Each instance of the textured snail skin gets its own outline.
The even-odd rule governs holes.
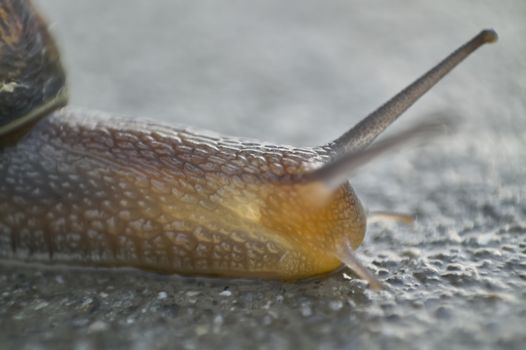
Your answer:
[[[304,183],[298,180],[306,170],[317,166],[329,156],[321,149],[295,148],[204,135],[191,131],[115,119],[92,113],[62,109],[43,119],[25,136],[16,143],[0,150],[0,257],[23,259],[32,261],[72,263],[93,266],[127,266],[179,274],[274,278],[292,280],[326,273],[337,269],[342,264],[334,255],[336,248],[350,242],[354,249],[361,243],[365,230],[365,216],[361,205],[349,184],[343,185],[325,197],[317,195],[320,184]]]

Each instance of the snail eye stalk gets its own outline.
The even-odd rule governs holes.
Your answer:
[[[453,69],[473,52],[486,43],[492,43],[497,41],[498,37],[494,30],[489,29],[482,31],[472,39],[457,49],[434,67],[381,106],[348,131],[327,146],[330,149],[336,154],[343,154],[357,151],[363,149],[373,142],[384,130],[431,88]]]

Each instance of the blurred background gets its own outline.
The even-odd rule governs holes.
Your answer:
[[[469,129],[479,128],[504,129],[526,125],[523,95],[526,88],[525,34],[526,4],[521,0],[498,3],[491,1],[383,1],[365,5],[359,2],[339,0],[319,1],[219,1],[202,1],[198,2],[159,0],[154,3],[135,0],[93,1],[39,0],[40,6],[50,20],[53,32],[58,38],[69,73],[73,105],[102,110],[139,118],[152,118],[210,129],[233,135],[256,137],[276,142],[309,145],[325,142],[338,135],[441,59],[452,50],[484,28],[495,28],[501,37],[498,45],[484,48],[471,58],[412,109],[401,123],[408,123],[427,112],[450,109],[461,115]]]
[[[435,87],[391,128],[402,128],[436,113],[452,116],[460,122],[459,130],[418,149],[411,148],[374,162],[358,173],[351,181],[367,208],[403,211],[418,215],[418,223],[413,227],[389,224],[371,225],[359,257],[388,286],[382,293],[373,293],[358,281],[339,274],[318,282],[291,284],[252,281],[239,284],[227,280],[217,282],[165,281],[148,275],[105,272],[42,272],[21,268],[0,270],[5,304],[18,306],[0,310],[3,319],[17,319],[4,329],[11,346],[33,348],[54,348],[58,345],[82,348],[170,348],[176,344],[186,348],[350,348],[522,348],[526,342],[523,324],[526,320],[526,205],[524,200],[526,114],[526,1],[444,1],[389,0],[370,2],[339,0],[242,1],[128,0],[38,0],[59,42],[68,71],[72,106],[107,111],[117,115],[213,130],[221,133],[301,146],[317,145],[334,139],[483,28],[496,28],[500,42],[483,47]]]

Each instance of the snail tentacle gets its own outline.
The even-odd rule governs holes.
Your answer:
[[[322,182],[330,188],[334,189],[345,183],[355,170],[375,158],[398,148],[402,145],[412,141],[427,140],[431,137],[436,135],[453,123],[447,119],[443,118],[433,121],[424,121],[408,129],[375,143],[367,148],[346,153],[334,158],[327,163],[318,168],[313,170],[302,177],[302,181]]]
[[[368,224],[372,223],[389,221],[391,222],[395,222],[407,225],[411,225],[415,223],[416,219],[416,216],[412,214],[396,212],[388,211],[372,211],[367,214],[367,220]]]
[[[391,124],[423,95],[455,67],[473,52],[485,43],[491,43],[496,41],[498,37],[494,30],[488,29],[482,31],[472,39],[453,52],[442,61],[434,67],[366,117],[351,129],[325,147],[329,149],[337,156],[342,154],[355,152],[364,148],[370,144]]]
[[[356,257],[353,252],[352,245],[348,243],[341,246],[337,253],[337,256],[343,264],[349,268],[357,275],[362,279],[367,281],[372,289],[377,290],[383,289],[383,284],[365,267],[362,264]]]

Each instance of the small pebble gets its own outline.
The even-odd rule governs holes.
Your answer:
[[[164,291],[162,291],[158,293],[158,298],[159,300],[163,300],[167,298],[168,296],[166,292]]]
[[[267,315],[266,314],[263,318],[263,325],[267,326],[271,324],[272,323],[272,319],[271,316]]]
[[[334,311],[338,311],[338,310],[342,309],[343,305],[343,302],[339,300],[333,300],[335,301],[331,301],[329,304],[330,309]]]
[[[219,314],[214,317],[213,322],[216,326],[221,326],[223,323],[224,319],[222,315]]]
[[[208,326],[204,325],[199,325],[195,327],[195,332],[197,336],[201,336],[207,334],[208,332]]]
[[[42,302],[38,304],[37,304],[34,309],[35,310],[40,310],[48,306],[49,304],[46,302]]]
[[[218,294],[221,296],[223,296],[228,297],[232,295],[232,292],[228,290],[225,290],[220,293]]]
[[[108,329],[108,324],[103,321],[94,321],[88,328],[88,332],[96,332],[103,331],[107,329]]]
[[[300,311],[302,315],[302,316],[306,317],[310,317],[312,314],[312,309],[309,305],[305,304],[303,304]]]
[[[92,298],[88,298],[84,300],[80,306],[81,308],[85,308],[89,306],[93,303],[93,299]]]

